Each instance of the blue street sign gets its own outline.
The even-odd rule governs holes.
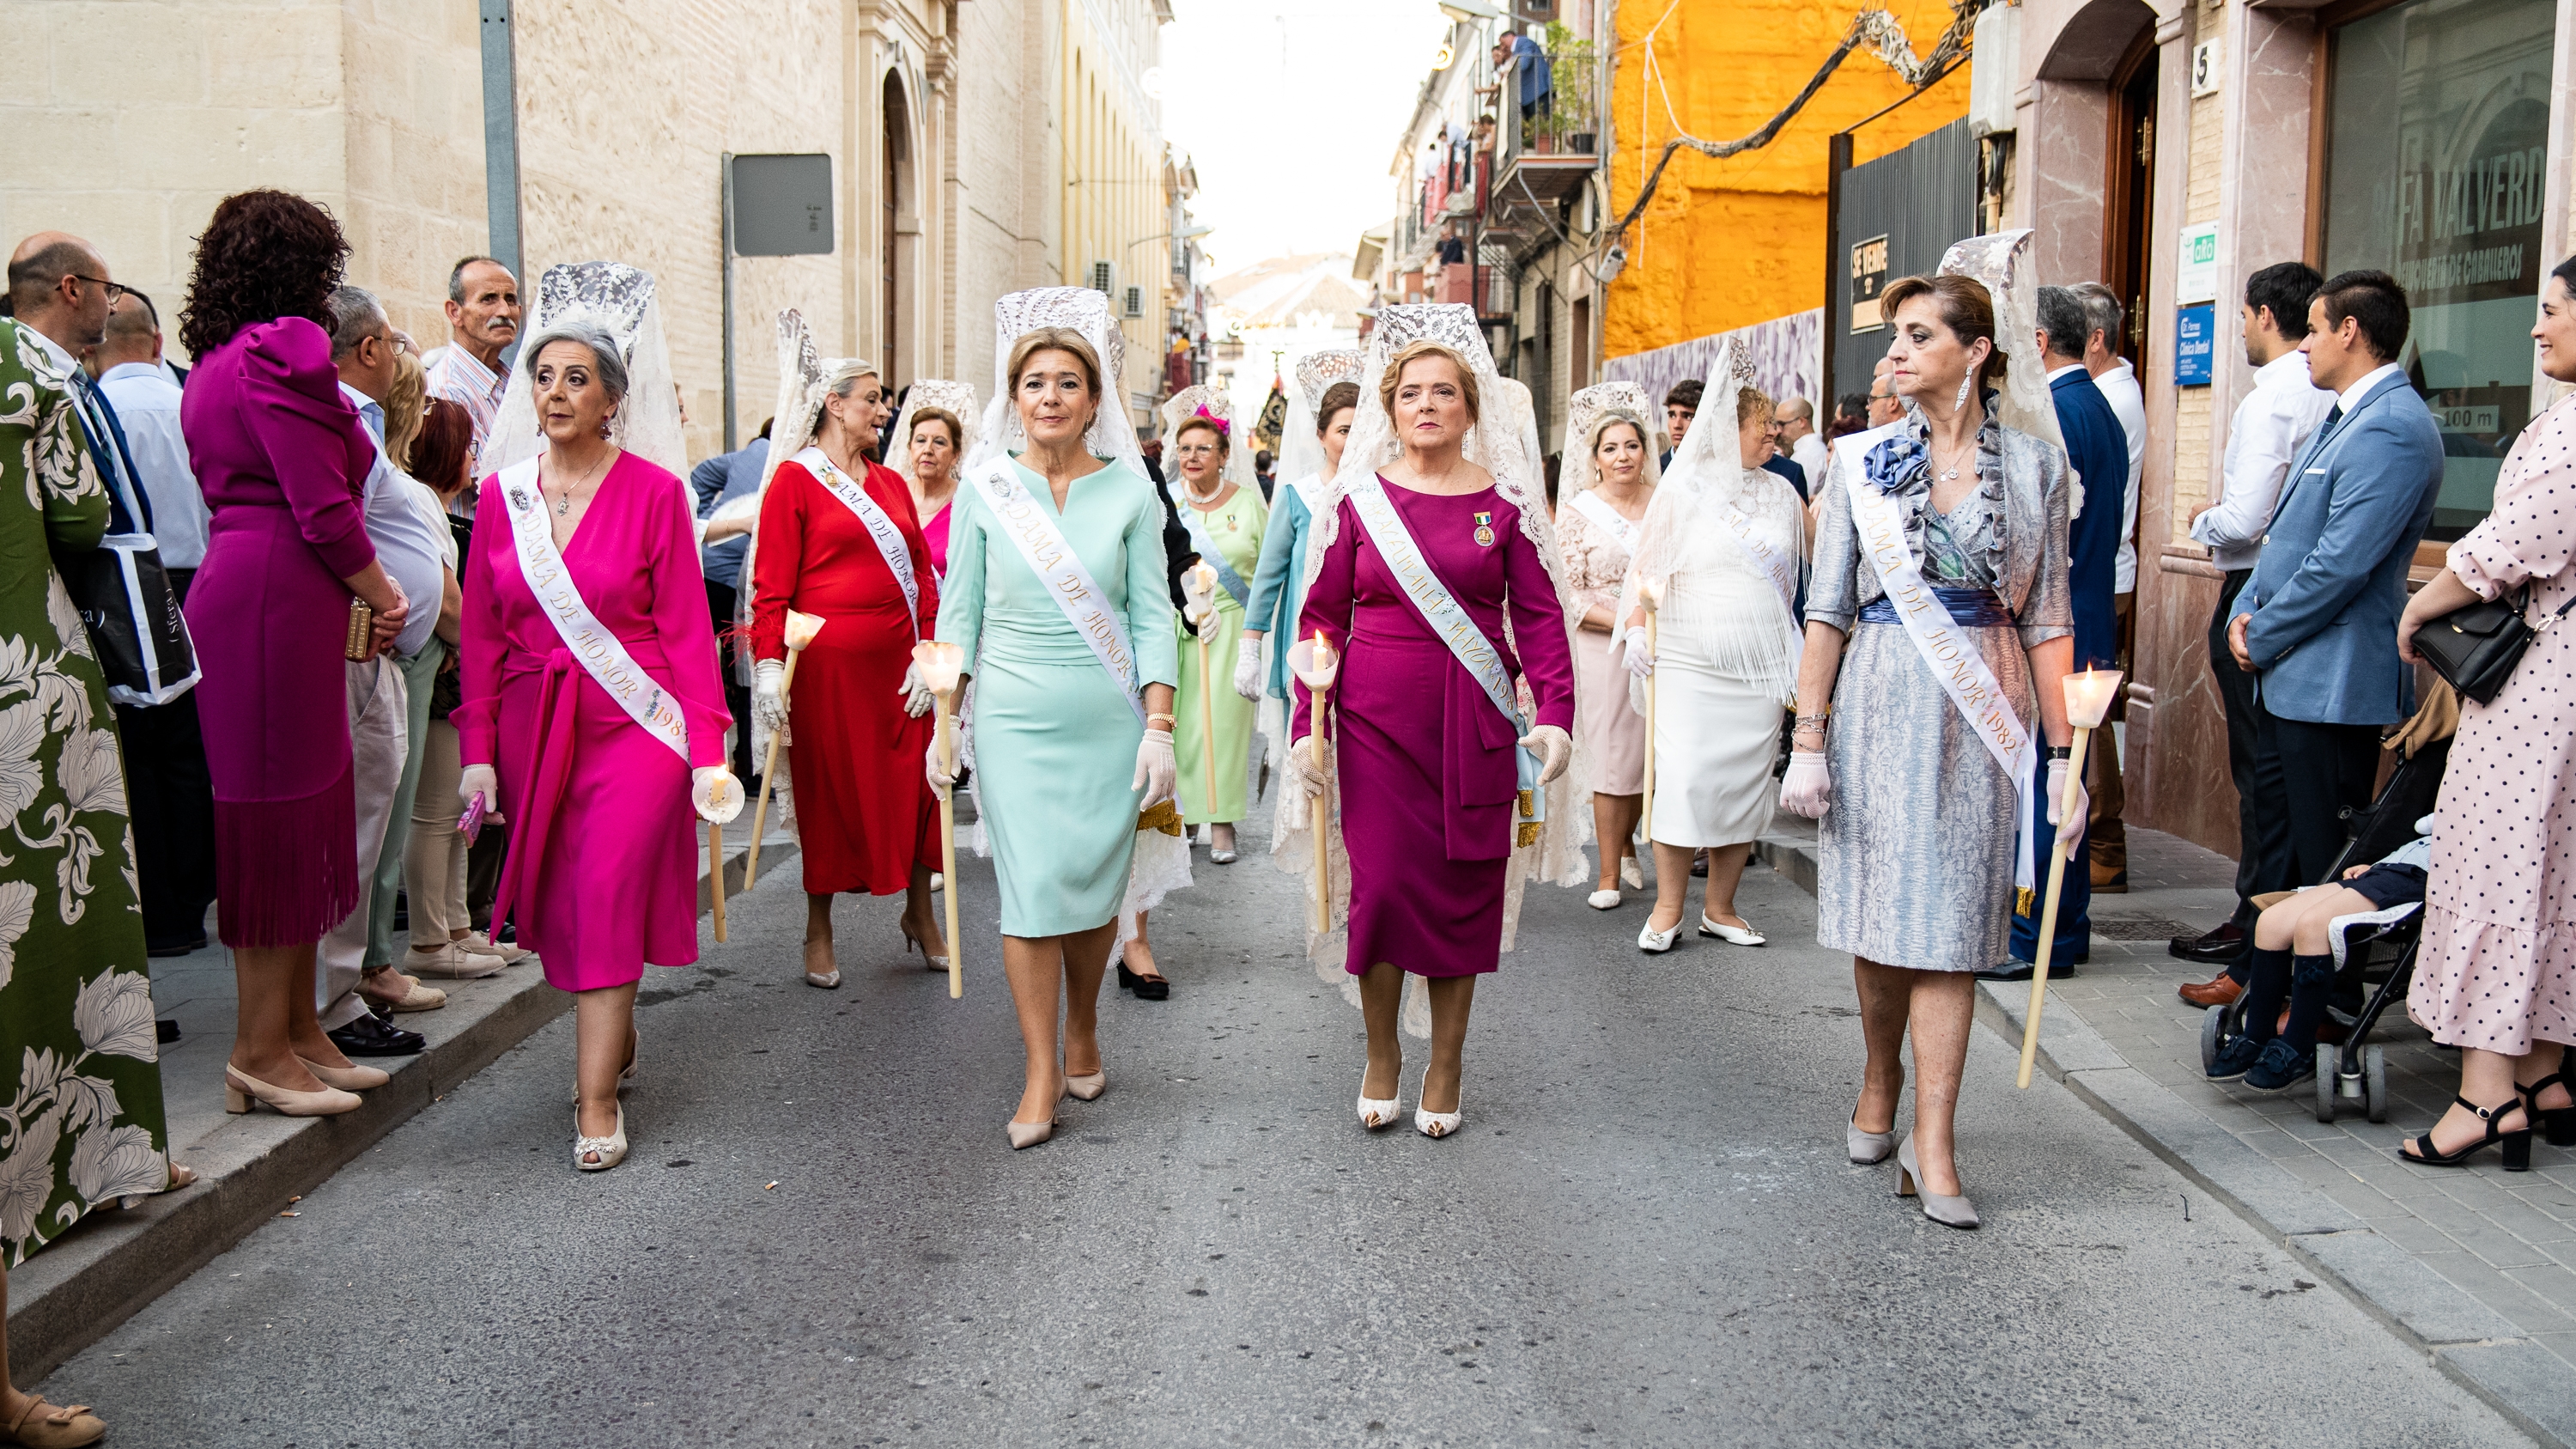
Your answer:
[[[2212,384],[2215,338],[2214,304],[2202,304],[2179,308],[2177,315],[2175,381],[2178,386],[2208,386]]]

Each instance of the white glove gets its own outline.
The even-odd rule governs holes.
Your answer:
[[[1832,787],[1825,754],[1821,752],[1793,752],[1783,779],[1779,800],[1781,807],[1797,815],[1813,820],[1822,818],[1832,804]]]
[[[942,767],[940,743],[935,733],[925,753],[925,778],[936,798],[943,800],[949,799],[959,772],[952,766]]]
[[[739,816],[745,802],[744,790],[725,766],[708,766],[692,769],[692,803],[702,819],[721,825]]]
[[[1216,631],[1218,612],[1212,603],[1206,604],[1193,601],[1184,608],[1184,620],[1193,636],[1202,639],[1212,638]]]
[[[1518,744],[1537,753],[1541,759],[1539,785],[1543,787],[1563,775],[1571,760],[1572,744],[1568,731],[1558,726],[1542,724],[1535,727],[1529,735],[1518,739]]]
[[[917,663],[908,665],[897,691],[905,696],[905,711],[908,717],[918,718],[930,711],[934,703],[934,693],[921,681]]]
[[[1297,740],[1289,750],[1287,776],[1309,798],[1322,796],[1326,792],[1327,783],[1316,757],[1315,737],[1311,734]]]
[[[1646,643],[1646,632],[1642,626],[1629,628],[1623,637],[1624,661],[1630,672],[1640,678],[1649,677],[1654,672],[1655,660]]]
[[[1238,658],[1233,681],[1236,692],[1243,698],[1258,702],[1263,696],[1263,681],[1261,677],[1261,657],[1263,640],[1248,634],[1238,640]]]
[[[501,806],[496,773],[492,766],[479,764],[464,767],[458,787],[458,797],[461,808],[470,809],[473,801],[478,794],[484,798],[487,812],[497,812]]]
[[[784,662],[773,658],[756,661],[753,686],[753,711],[755,720],[762,729],[772,734],[780,734],[787,725],[788,709],[784,689]]]
[[[2047,787],[2047,820],[2057,827],[2056,846],[2071,861],[2083,839],[2089,816],[2089,795],[2078,773],[2072,783],[2074,798],[2072,811],[2061,815],[2073,760],[2053,759],[2048,762]]]
[[[1169,729],[1147,729],[1140,743],[1135,774],[1130,788],[1144,792],[1137,807],[1142,811],[1173,797],[1177,779],[1177,763],[1172,734]]]

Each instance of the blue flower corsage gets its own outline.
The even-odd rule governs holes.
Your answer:
[[[1871,485],[1884,495],[1892,494],[1905,485],[1917,470],[1929,467],[1924,444],[1908,429],[1886,438],[1869,450],[1863,460],[1864,474]]]

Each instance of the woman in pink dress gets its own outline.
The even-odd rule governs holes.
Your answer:
[[[741,797],[725,768],[726,713],[685,491],[673,474],[609,441],[629,387],[618,343],[604,331],[576,323],[546,328],[530,345],[530,376],[545,452],[484,479],[475,547],[465,577],[463,703],[452,712],[464,765],[459,798],[505,809],[513,834],[493,917],[515,912],[521,944],[538,953],[550,984],[575,994],[577,1047],[576,1166],[585,1171],[614,1167],[628,1148],[619,1087],[635,1070],[634,1003],[643,965],[688,966],[697,960],[698,843],[691,817]],[[659,729],[640,722],[602,680],[630,679],[629,664],[645,678],[630,698]],[[593,628],[614,638],[571,647]]]
[[[2501,690],[2487,705],[2462,697],[2459,723],[2437,803],[2418,961],[2408,995],[2408,1013],[2441,1043],[2462,1048],[2461,1085],[2454,1103],[2431,1130],[2398,1149],[2405,1161],[2456,1167],[2491,1143],[2503,1143],[2505,1170],[2527,1170],[2531,1130],[2542,1124],[2552,1145],[2576,1145],[2576,1110],[2563,1050],[2576,1040],[2576,791],[2576,631],[2562,614],[2576,604],[2576,535],[2567,525],[2576,508],[2576,397],[2563,399],[2522,431],[2503,465],[2490,515],[2449,549],[2448,566],[2411,600],[2398,626],[2400,653],[2414,662],[2414,634],[2429,621],[2479,601],[2516,603],[2539,632]],[[2557,382],[2576,382],[2576,258],[2545,281],[2535,336],[2542,370]]]
[[[895,444],[896,469],[907,483],[927,546],[934,574],[945,577],[953,502],[958,484],[958,470],[966,446],[965,429],[958,414],[944,407],[916,402],[906,407]],[[915,383],[916,392],[934,384]]]
[[[1432,1054],[1419,1091],[1416,1128],[1435,1138],[1458,1130],[1463,1047],[1476,976],[1498,969],[1510,880],[1526,788],[1544,790],[1569,764],[1576,695],[1567,611],[1554,581],[1553,530],[1525,531],[1522,508],[1464,448],[1490,398],[1465,355],[1440,341],[1416,340],[1394,350],[1378,379],[1375,413],[1364,415],[1327,505],[1330,516],[1296,632],[1304,640],[1321,631],[1343,654],[1332,696],[1331,765],[1318,767],[1311,692],[1298,685],[1290,728],[1291,768],[1309,797],[1338,784],[1339,816],[1350,865],[1347,973],[1358,979],[1369,1044],[1358,1115],[1371,1130],[1396,1120],[1401,1059],[1396,1033],[1404,976],[1426,978]],[[1395,523],[1498,659],[1502,679],[1521,681],[1535,706],[1532,718],[1508,718],[1398,580],[1403,571],[1380,544],[1386,523]],[[1390,426],[1402,456],[1379,472],[1364,435],[1385,436]],[[1373,529],[1359,495],[1373,484],[1394,514]],[[1525,747],[1541,760],[1535,783],[1521,776],[1518,755]]]

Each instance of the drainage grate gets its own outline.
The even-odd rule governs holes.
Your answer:
[[[2107,939],[2122,941],[2151,941],[2166,940],[2192,933],[2189,927],[2178,921],[2155,917],[2108,917],[2096,915],[2091,920],[2092,932]]]

